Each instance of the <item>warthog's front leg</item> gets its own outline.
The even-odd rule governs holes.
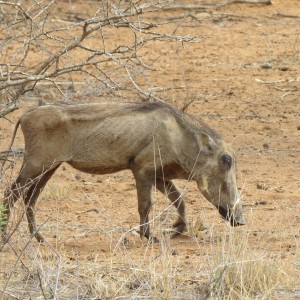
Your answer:
[[[140,177],[135,175],[137,192],[138,202],[138,209],[140,217],[140,234],[141,238],[145,237],[151,242],[158,242],[157,238],[151,236],[150,231],[149,217],[148,217],[151,207],[151,201],[152,181],[147,177]]]
[[[186,217],[185,205],[182,193],[181,193],[172,181],[165,181],[161,179],[157,179],[156,182],[156,188],[170,199],[171,202],[177,209],[179,216],[175,223],[173,224],[174,230],[175,231],[172,236],[173,237],[179,235],[185,230],[187,222]]]

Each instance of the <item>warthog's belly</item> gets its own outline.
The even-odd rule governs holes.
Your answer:
[[[74,161],[68,161],[69,164],[76,169],[80,171],[92,174],[108,174],[120,171],[129,168],[128,164],[124,163],[122,164],[118,163],[118,164],[110,162],[102,163],[104,162],[90,161],[86,162]]]

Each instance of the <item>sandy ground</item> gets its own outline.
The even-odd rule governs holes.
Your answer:
[[[165,25],[164,30],[182,35],[193,35],[199,37],[195,42],[183,44],[174,42],[155,44],[143,49],[145,58],[158,70],[138,80],[143,87],[163,87],[155,92],[161,98],[175,107],[180,108],[190,100],[194,100],[187,109],[189,113],[201,118],[220,133],[236,150],[238,161],[238,185],[242,194],[247,225],[237,230],[247,232],[249,251],[275,260],[282,266],[288,266],[289,274],[288,281],[294,292],[291,297],[300,298],[300,249],[299,245],[300,229],[300,61],[300,2],[296,0],[277,0],[271,5],[232,4],[219,9],[204,12],[200,10],[173,10],[148,17],[164,20],[189,14],[182,23]],[[62,165],[52,178],[37,205],[37,219],[39,224],[44,223],[42,231],[47,240],[61,253],[66,261],[84,264],[90,261],[109,262],[115,266],[131,258],[133,264],[145,259],[145,243],[133,232],[126,233],[139,223],[135,185],[132,174],[128,171],[107,175],[94,176],[78,172],[67,165]],[[199,273],[213,255],[212,245],[218,244],[223,234],[231,230],[199,192],[193,182],[177,181],[179,185],[186,193],[189,220],[193,226],[199,221],[209,228],[193,235],[190,231],[184,236],[171,240],[169,246],[177,260],[178,268],[184,271],[194,267]],[[160,215],[151,226],[156,235],[175,218],[175,212],[164,197],[155,192],[153,216]],[[8,117],[14,121],[31,105],[35,105],[37,97],[53,102],[61,99],[53,99],[52,95],[40,89],[40,96],[25,96],[20,103],[20,109]],[[14,127],[1,118],[0,123],[0,147],[5,151]],[[2,263],[7,267],[14,257],[12,249],[6,246],[1,254]],[[26,224],[24,220],[12,239],[16,243],[27,235]],[[101,95],[87,95],[82,101],[99,102],[107,100]],[[20,131],[13,147],[23,147],[23,139]],[[120,33],[115,40],[128,38]],[[18,158],[14,177],[21,162]],[[81,8],[74,3],[71,11]],[[138,97],[131,99],[139,101]]]

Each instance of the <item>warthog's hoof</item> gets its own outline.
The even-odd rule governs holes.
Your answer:
[[[46,241],[42,235],[40,233],[36,232],[35,231],[34,236],[39,243],[45,243]]]
[[[158,243],[160,242],[159,239],[154,236],[150,236],[148,240],[148,244],[149,244],[155,243],[153,244]]]
[[[147,238],[148,242],[146,243],[149,245],[153,243],[158,243],[160,242],[159,239],[154,236],[151,235],[151,234],[148,236],[143,235],[143,233],[142,232],[137,230],[136,232],[139,233],[141,239],[145,238],[143,237]]]
[[[172,239],[180,235],[182,235],[183,231],[184,230],[177,230],[177,228],[170,228],[165,230],[164,230],[163,234],[166,235],[170,235],[171,240]]]
[[[170,228],[164,231],[164,234],[170,234],[172,239],[173,238],[174,238],[182,234],[186,229],[186,224],[183,222],[175,222],[177,223],[173,224],[172,228]]]
[[[9,240],[9,235],[6,233],[1,233],[0,246],[0,253],[1,251],[4,246]]]

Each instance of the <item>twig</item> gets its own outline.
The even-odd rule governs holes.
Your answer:
[[[217,4],[197,5],[191,5],[181,4],[169,6],[164,7],[163,10],[203,10],[216,9],[224,7],[228,5],[235,4],[253,4],[268,5],[272,5],[272,1],[270,0],[231,0],[224,4],[217,3]]]
[[[196,99],[194,98],[184,104],[182,108],[181,107],[181,111],[185,112],[188,108]]]
[[[23,156],[25,152],[24,148],[14,148],[16,149],[7,150],[9,151],[4,151],[0,152],[0,159],[3,159],[5,157],[12,156],[14,157],[19,156]]]
[[[148,101],[151,101],[152,98],[158,101],[164,102],[163,100],[158,97],[154,96],[151,92],[149,93],[143,91],[137,84],[132,77],[127,67],[125,65],[124,67],[127,73],[128,77],[134,86],[141,94],[145,96]]]
[[[39,280],[40,287],[42,291],[42,294],[45,300],[47,300],[47,297],[46,297],[42,281],[42,279],[39,271],[37,274],[37,276]],[[50,288],[51,290],[51,287]]]
[[[0,118],[3,118],[8,121],[12,123],[9,119],[5,117],[8,114],[18,109],[18,107],[17,107],[15,102],[11,102],[13,103],[9,103],[5,108],[1,109]]]
[[[14,122],[13,122],[4,115],[2,114],[0,114],[0,118],[2,118],[12,124],[14,124]],[[11,112],[10,110],[8,113]]]
[[[276,13],[278,14],[274,14],[274,16],[282,17],[289,18],[300,18],[300,16],[296,15],[285,14],[281,13]]]
[[[283,99],[293,91],[289,91],[280,96],[281,99]]]
[[[0,289],[0,291],[4,294],[9,295],[9,297],[11,297],[15,299],[21,299],[19,297],[5,290]]]
[[[202,10],[206,10],[213,9],[217,8],[221,6],[224,6],[224,4],[215,4],[199,5],[195,5],[181,4],[177,4],[179,5],[166,6],[161,9],[166,10]]]
[[[298,82],[300,81],[300,77],[295,78],[297,79],[286,79],[271,81],[266,81],[256,78],[255,80],[260,83],[265,84],[274,84],[286,82],[287,83]]]
[[[260,83],[265,84],[273,84],[285,82],[287,81],[284,79],[282,80],[268,81],[261,80],[256,78],[255,80]]]
[[[272,5],[272,1],[270,0],[232,0],[227,3],[229,4],[244,4],[242,3],[251,4],[257,4],[268,5]]]

